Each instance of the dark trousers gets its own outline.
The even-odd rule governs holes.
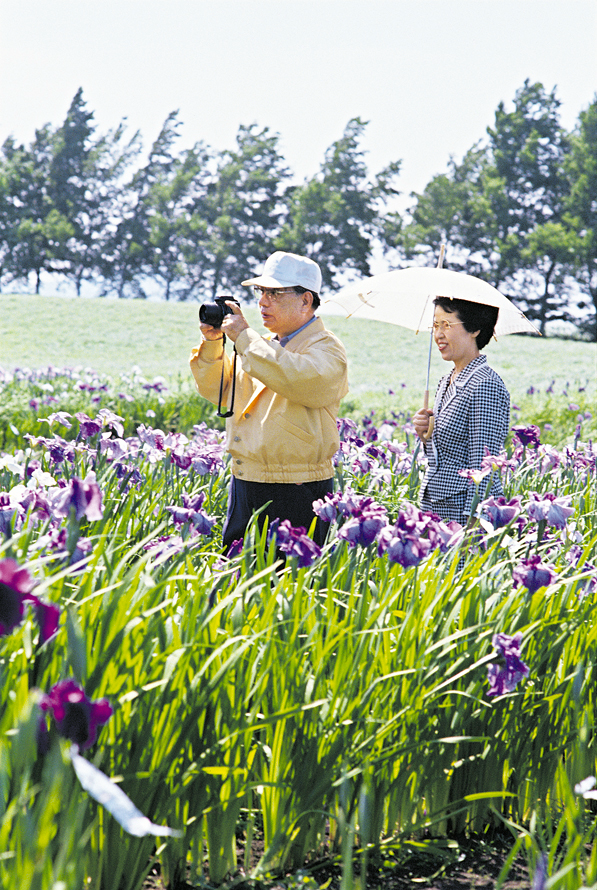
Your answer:
[[[295,527],[301,526],[308,530],[315,516],[312,506],[313,501],[322,498],[333,491],[333,479],[296,484],[290,483],[263,483],[240,480],[233,476],[229,492],[227,514],[223,530],[223,543],[226,551],[235,540],[243,538],[249,522],[254,512],[267,505],[259,516],[258,522],[261,529],[266,516],[270,524],[274,519],[287,520]],[[324,543],[329,524],[317,518],[313,539],[320,547]]]

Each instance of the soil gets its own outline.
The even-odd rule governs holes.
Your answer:
[[[456,852],[445,859],[419,853],[399,858],[384,854],[379,860],[370,863],[367,870],[366,890],[412,890],[417,887],[423,890],[493,890],[512,846],[512,838],[503,836],[488,841],[481,838],[460,840]],[[339,890],[342,878],[340,865],[332,859],[322,859],[306,863],[300,874],[310,877],[317,887],[327,890]],[[233,879],[221,886],[219,890],[286,890],[290,887],[295,890],[301,886],[301,882],[292,880],[292,873],[265,881],[245,879],[241,870]],[[501,885],[502,890],[527,890],[531,887],[526,861],[520,856],[511,867],[505,881]],[[148,876],[142,890],[166,890],[157,868]],[[216,890],[207,877],[200,885],[182,881],[174,890]],[[354,864],[354,890],[361,890],[359,863]],[[303,878],[305,887],[310,890],[314,885]],[[243,861],[243,852],[239,849],[239,862]],[[259,851],[255,850],[256,862]]]

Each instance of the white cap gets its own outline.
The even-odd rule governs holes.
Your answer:
[[[242,282],[242,286],[257,285],[272,288],[300,286],[316,294],[320,293],[322,282],[322,277],[319,265],[309,258],[281,251],[275,251],[265,262],[262,275]]]

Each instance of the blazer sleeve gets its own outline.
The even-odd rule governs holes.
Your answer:
[[[468,454],[466,466],[471,469],[479,469],[487,452],[495,456],[502,451],[508,431],[510,411],[510,400],[508,392],[500,378],[493,374],[473,389],[469,410],[467,436],[468,446]],[[474,495],[475,488],[472,484],[468,486],[465,512],[470,513]]]

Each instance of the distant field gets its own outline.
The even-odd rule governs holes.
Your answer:
[[[0,295],[0,365],[3,369],[84,366],[116,377],[137,365],[148,378],[161,374],[172,384],[181,381],[183,386],[190,382],[188,355],[198,339],[198,303],[175,303],[10,295]],[[326,325],[344,341],[349,358],[350,403],[383,409],[410,407],[419,402],[424,388],[429,336],[380,322],[358,321],[325,314]],[[503,378],[515,400],[522,398],[531,387],[542,392],[555,380],[557,389],[588,384],[589,393],[595,394],[597,373],[597,349],[594,343],[513,335],[491,343],[485,350],[491,364]],[[437,380],[448,368],[433,348],[430,387],[433,393]],[[244,313],[257,330],[262,330],[257,310],[248,306]]]

